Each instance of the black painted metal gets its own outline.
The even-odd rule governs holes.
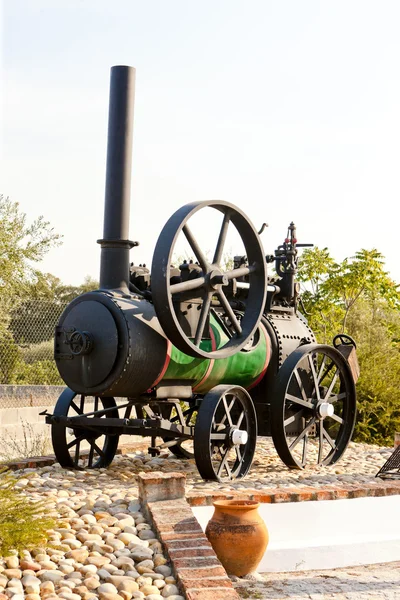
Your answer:
[[[389,458],[380,469],[376,475],[376,477],[379,477],[383,479],[400,479],[400,446],[398,446]]]
[[[253,225],[243,212],[233,205],[222,201],[207,201],[187,204],[174,213],[164,227],[157,241],[152,264],[152,284],[153,300],[158,318],[167,336],[176,347],[190,356],[209,358],[225,358],[234,354],[245,346],[259,324],[265,305],[267,281],[265,254],[259,237]],[[189,228],[188,222],[193,215],[206,207],[212,207],[224,215],[213,259],[209,262]],[[202,276],[175,284],[170,284],[170,269],[176,242],[182,231],[189,243],[202,270]],[[210,312],[215,297],[224,315],[231,321],[234,331],[228,343],[218,350],[206,351],[199,347]],[[247,254],[248,266],[241,269],[224,271],[221,262],[226,233],[230,222],[235,226],[242,239]],[[199,298],[201,308],[196,332],[193,342],[183,330],[177,305],[174,299],[180,294],[184,294],[185,300],[190,302],[191,298]],[[239,322],[227,299],[224,289],[232,279],[249,276],[249,288],[243,316]]]
[[[297,244],[295,223],[290,223],[286,238],[273,255],[265,256],[259,236],[253,225],[240,209],[224,201],[197,202],[181,207],[167,222],[156,244],[151,277],[146,266],[132,267],[130,282],[129,249],[138,243],[129,240],[129,222],[135,69],[117,65],[111,71],[107,159],[103,239],[97,241],[101,244],[100,290],[82,295],[71,302],[62,315],[56,328],[55,358],[60,374],[69,386],[59,398],[53,415],[46,414],[46,422],[51,425],[54,451],[61,465],[67,468],[82,468],[82,457],[89,468],[107,467],[113,460],[121,434],[151,436],[150,454],[156,455],[164,448],[169,448],[176,456],[195,459],[202,478],[220,481],[244,477],[250,468],[254,454],[259,420],[261,435],[272,435],[278,454],[289,467],[301,468],[308,464],[308,448],[305,438],[317,437],[317,464],[330,464],[339,459],[351,438],[356,412],[355,381],[359,373],[354,341],[343,333],[333,339],[334,347],[317,345],[312,331],[298,310],[300,287],[296,281],[298,249],[311,244]],[[255,359],[263,362],[266,373],[249,393],[238,385],[217,385],[206,395],[193,392],[195,378],[182,381],[181,374],[174,371],[174,379],[163,380],[171,365],[182,365],[187,358],[171,347],[171,342],[182,352],[197,359],[222,359],[234,355],[233,362],[239,373],[247,343],[257,344],[256,330],[261,320],[269,338],[268,349]],[[213,257],[207,258],[191,229],[190,218],[204,208],[218,215],[222,222]],[[229,225],[234,226],[242,239],[247,256],[235,256],[233,269],[222,268],[222,259]],[[172,257],[179,236],[185,237],[198,264],[191,262],[171,270]],[[218,350],[205,351],[203,346],[210,343],[210,319],[216,320],[221,338],[230,340]],[[278,277],[272,281],[267,279],[266,264],[274,261]],[[330,401],[338,407],[333,418],[328,408]],[[303,440],[304,446],[300,460],[296,448]],[[206,376],[213,372],[214,360],[207,367]],[[117,406],[114,397],[127,399]],[[397,468],[392,459],[388,466]],[[85,443],[88,452],[81,454]]]
[[[135,68],[126,66],[114,66],[111,70],[108,132],[107,163],[103,239],[97,241],[101,245],[100,288],[105,289],[119,289],[127,293],[129,281],[129,251],[136,243],[129,240],[129,223],[133,124],[135,85]]]
[[[200,474],[204,479],[222,482],[244,477],[248,472],[251,466],[255,452],[257,435],[257,419],[254,405],[248,392],[239,386],[219,385],[206,394],[200,407],[195,426],[194,439],[194,449],[196,464]],[[247,431],[248,441],[242,445],[233,445],[232,440],[232,432],[236,429]]]
[[[123,298],[120,294],[97,292],[90,292],[79,297],[72,301],[61,316],[56,332],[55,347],[55,357],[57,366],[64,381],[78,393],[93,395],[97,394],[116,397],[132,397],[144,392],[152,385],[161,371],[165,362],[168,343],[154,314],[154,308],[149,302],[134,298]],[[89,354],[72,355],[67,332],[74,328],[87,331],[93,338],[93,349]]]
[[[73,429],[73,425],[61,421],[57,422],[56,418],[84,414],[89,398],[82,395],[78,396],[73,390],[66,388],[59,398],[55,407],[51,429],[53,449],[57,459],[61,466],[65,468],[82,469],[83,467],[92,468],[99,468],[106,467],[112,462],[118,447],[119,436],[115,434],[105,434],[100,430],[91,427],[89,417],[87,427]],[[94,397],[94,403],[95,411],[99,410],[99,404],[105,409],[112,409],[107,412],[105,421],[109,418],[118,418],[118,411],[114,398],[100,398]],[[71,427],[74,435],[68,435]]]
[[[277,375],[270,408],[271,418],[271,432],[275,447],[280,457],[288,467],[300,469],[312,463],[326,465],[335,463],[343,454],[352,436],[356,415],[356,394],[354,381],[349,364],[339,351],[331,346],[314,344],[307,344],[298,348],[289,355]],[[335,412],[334,416],[321,418],[320,405],[325,402],[333,405]],[[318,441],[318,453],[316,457],[310,456],[308,441],[315,436]],[[298,453],[301,447],[301,457]]]

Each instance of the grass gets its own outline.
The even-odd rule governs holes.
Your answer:
[[[5,433],[0,440],[0,459],[3,463],[25,458],[43,456],[48,455],[51,450],[51,442],[48,434],[44,432],[39,433],[35,432],[33,426],[27,422],[21,419],[22,437],[18,439],[15,434],[11,435]]]

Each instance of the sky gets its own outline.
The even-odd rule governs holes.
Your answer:
[[[376,248],[386,257],[386,269],[400,283],[398,251],[400,136],[400,3],[396,0],[337,0],[333,2],[306,0],[112,0],[3,0],[1,7],[1,151],[0,192],[18,202],[30,221],[42,214],[63,237],[63,245],[50,251],[39,267],[67,283],[80,284],[86,275],[98,278],[100,249],[95,240],[102,238],[110,67],[119,63],[136,67],[136,88],[131,197],[130,238],[141,243],[131,253],[132,261],[150,263],[158,235],[169,216],[184,204],[198,200],[222,199],[234,204],[247,214],[258,230],[263,222],[270,224],[261,237],[266,254],[283,241],[289,221],[296,222],[298,240],[329,248],[337,261],[363,248]],[[203,249],[212,249],[216,241],[207,225],[199,234]]]

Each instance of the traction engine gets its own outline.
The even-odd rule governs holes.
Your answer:
[[[222,481],[245,477],[251,466],[258,436],[271,436],[280,458],[291,468],[334,463],[341,457],[351,439],[356,415],[355,379],[359,375],[354,341],[343,333],[335,337],[332,346],[319,344],[299,309],[300,291],[296,277],[299,248],[310,244],[298,244],[295,225],[290,223],[285,241],[270,255],[265,255],[259,234],[243,211],[228,202],[218,200],[186,204],[172,215],[163,228],[156,243],[151,269],[129,263],[129,250],[139,243],[130,241],[128,234],[135,69],[117,66],[111,70],[104,232],[101,244],[100,289],[77,297],[67,306],[56,327],[54,356],[61,376],[68,386],[57,402],[53,415],[46,414],[46,422],[51,425],[53,448],[59,464],[67,468],[106,468],[113,460],[121,434],[151,437],[150,453],[156,455],[166,447],[179,458],[193,458],[203,479]],[[214,242],[207,236],[207,252],[195,226],[200,221],[208,232],[214,219],[218,223]],[[232,231],[242,251],[231,262],[225,259],[227,240]],[[185,244],[192,258],[175,265],[177,252]],[[267,264],[274,263],[275,276],[267,276]]]

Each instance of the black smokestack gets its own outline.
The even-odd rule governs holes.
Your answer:
[[[132,152],[135,86],[135,68],[126,66],[115,66],[111,69],[109,109],[107,157],[103,239],[97,241],[101,244],[100,289],[119,289],[124,292],[128,293],[129,276],[129,250],[136,243],[129,241],[129,222]]]

